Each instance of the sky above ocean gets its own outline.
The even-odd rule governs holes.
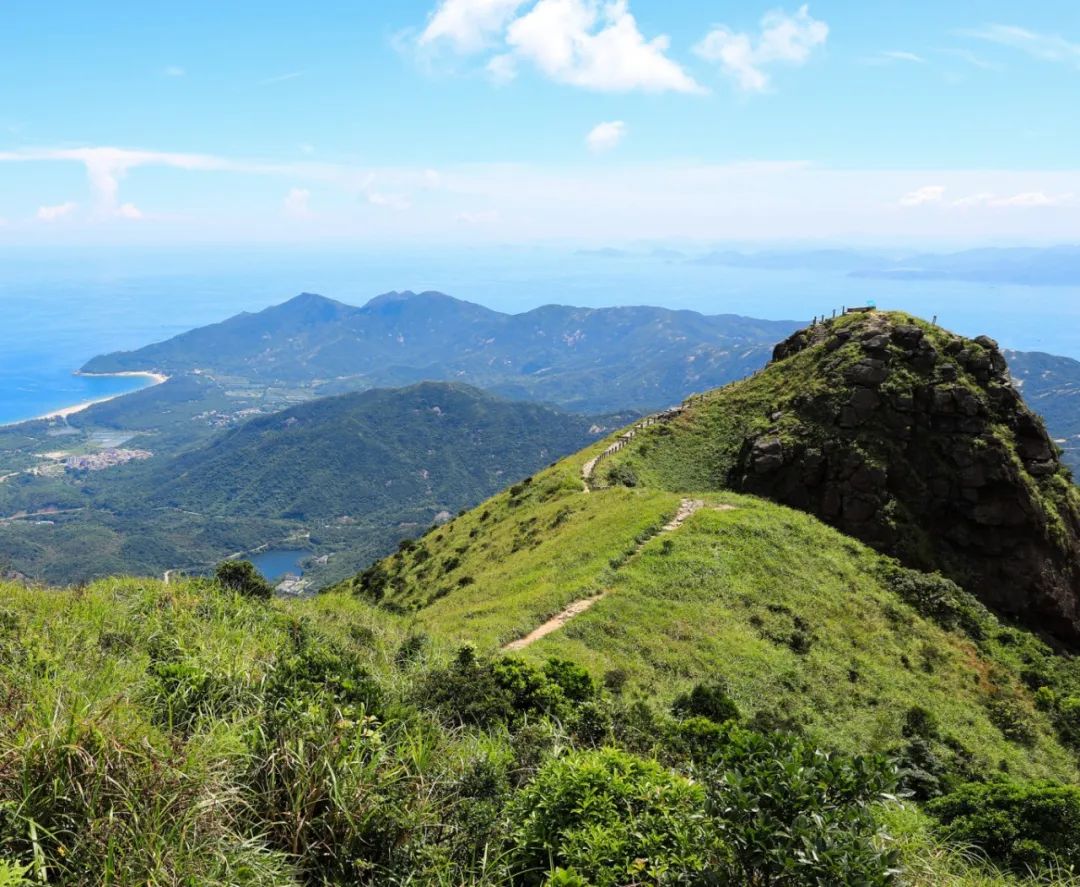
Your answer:
[[[703,2],[693,0],[415,0],[305,4],[162,3],[6,0],[0,30],[0,111],[0,243],[405,242],[487,244],[572,237],[582,242],[671,237],[916,240],[924,246],[1061,241],[1080,231],[1080,115],[1075,114],[1080,7],[1075,1],[935,0]]]

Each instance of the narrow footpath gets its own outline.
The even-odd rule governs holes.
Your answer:
[[[524,649],[540,639],[558,630],[573,618],[585,612],[598,602],[610,594],[612,590],[608,589],[595,595],[573,602],[562,611],[523,637],[509,643],[501,648],[503,652],[514,652]],[[692,515],[707,505],[701,499],[683,499],[676,513],[661,529],[658,535],[674,532]],[[655,536],[637,544],[628,561],[638,556],[651,539]],[[713,510],[722,511],[734,510],[735,506],[727,505],[713,506]]]

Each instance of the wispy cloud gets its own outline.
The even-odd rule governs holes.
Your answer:
[[[614,149],[622,142],[627,133],[627,126],[624,121],[611,121],[599,123],[587,134],[585,141],[588,148],[594,153],[604,153]]]
[[[945,201],[946,187],[939,185],[929,185],[920,187],[903,195],[899,201],[899,205],[905,207],[940,206],[952,209],[987,208],[1036,208],[1070,206],[1078,205],[1074,193],[1049,194],[1040,190],[1023,191],[1004,195],[990,191],[981,191],[951,200]]]
[[[811,17],[808,6],[803,4],[792,16],[778,9],[768,13],[761,20],[760,34],[755,35],[733,31],[725,26],[714,27],[694,49],[698,56],[717,65],[743,90],[749,92],[765,92],[771,84],[767,69],[777,64],[800,66],[807,62],[814,49],[825,44],[829,33],[828,24]]]
[[[369,190],[366,194],[366,199],[368,203],[375,206],[388,208],[393,210],[402,211],[410,209],[412,204],[408,197],[398,194],[390,194]]]
[[[182,67],[174,65],[170,65],[165,68],[163,72],[166,77],[177,78],[184,77],[187,73],[185,69]]]
[[[964,35],[992,43],[1017,49],[1035,58],[1046,61],[1061,63],[1080,68],[1080,43],[1073,42],[1059,35],[1036,32],[1018,26],[999,24],[989,24],[980,28],[961,32]]]
[[[910,207],[919,206],[930,203],[940,203],[946,190],[944,186],[937,185],[921,186],[901,197],[899,202],[901,206]]]
[[[864,63],[872,65],[884,65],[900,63],[922,64],[926,64],[927,60],[924,57],[912,52],[900,50],[886,50],[874,54],[865,58]]]
[[[1002,196],[989,192],[983,192],[967,196],[954,201],[951,206],[958,208],[986,207],[999,208],[1036,208],[1070,206],[1077,204],[1076,196],[1070,193],[1054,195],[1049,195],[1042,191],[1028,191],[1010,195]]]
[[[39,221],[48,222],[55,222],[72,216],[78,208],[78,204],[70,201],[58,205],[42,206],[37,210],[36,217]]]
[[[263,86],[276,84],[293,80],[304,76],[305,71],[295,71],[270,77],[259,81],[258,85]]]
[[[517,0],[441,0],[418,40],[419,47],[433,49],[443,44],[461,53],[469,54],[499,48],[486,62],[486,69],[494,81],[505,84],[516,77],[520,65],[528,64],[552,81],[598,91],[611,92],[704,92],[702,88],[668,53],[671,44],[667,36],[644,37],[626,0],[536,0],[522,12],[527,3]]]
[[[109,147],[91,147],[71,149],[34,149],[12,152],[0,152],[0,162],[59,161],[71,161],[83,164],[94,199],[96,214],[100,217],[113,217],[134,218],[138,210],[130,204],[121,204],[119,197],[120,182],[130,170],[145,166],[160,166],[191,170],[217,170],[230,168],[230,162],[212,156],[124,149]]]
[[[985,70],[1001,70],[999,66],[985,59],[973,52],[969,50],[957,48],[948,48],[939,50],[941,54],[958,59],[973,67],[979,68]]]

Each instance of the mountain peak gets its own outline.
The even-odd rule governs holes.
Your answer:
[[[318,294],[307,292],[303,292],[288,300],[265,310],[271,312],[300,316],[308,320],[323,317],[327,319],[332,319],[356,310],[354,307]]]
[[[706,395],[684,418],[678,447],[658,439],[648,458],[692,489],[706,480],[804,510],[915,568],[942,571],[995,609],[1075,646],[1080,643],[1080,497],[1040,419],[1027,407],[1011,381],[1005,357],[990,337],[967,339],[904,313],[874,311],[843,316],[802,329],[775,347],[773,362],[756,376]]]

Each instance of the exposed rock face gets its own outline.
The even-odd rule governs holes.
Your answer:
[[[969,341],[937,329],[900,321],[896,315],[873,314],[842,325],[825,324],[799,332],[775,348],[774,365],[816,348],[812,385],[768,410],[768,427],[746,439],[728,479],[731,486],[803,509],[915,567],[942,570],[997,610],[1072,646],[1080,648],[1080,499],[1040,419],[1027,409],[1010,380],[1005,360],[994,341],[984,336]]]

